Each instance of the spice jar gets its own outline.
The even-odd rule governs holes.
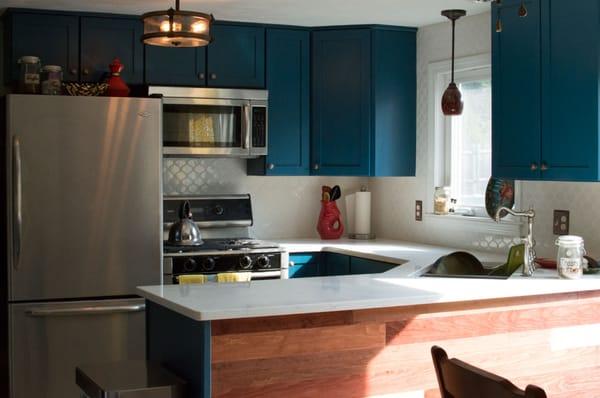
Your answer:
[[[36,56],[23,56],[18,61],[20,68],[18,88],[20,93],[31,94],[36,94],[40,92],[40,58]]]
[[[42,79],[41,88],[42,94],[51,95],[61,95],[62,72],[62,68],[57,65],[47,65],[42,68]]]
[[[446,215],[449,213],[450,203],[450,191],[449,187],[436,187],[434,194],[434,214],[439,215]]]
[[[577,279],[581,277],[583,272],[583,257],[586,253],[584,247],[584,242],[582,237],[571,235],[565,235],[559,237],[556,241],[556,245],[558,246],[557,257],[557,268],[559,277],[563,279]]]

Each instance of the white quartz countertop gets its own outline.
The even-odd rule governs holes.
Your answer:
[[[324,251],[350,255],[380,261],[399,264],[399,266],[380,274],[317,277],[282,280],[260,280],[247,283],[225,284],[212,283],[185,285],[144,286],[137,289],[138,293],[145,298],[198,321],[270,316],[416,305],[425,304],[474,301],[479,300],[596,290],[600,290],[600,278],[587,276],[577,281],[559,280],[554,270],[538,270],[533,278],[519,277],[518,272],[507,280],[452,278],[419,278],[436,259],[458,249],[387,240],[361,241],[348,240],[324,241],[310,239],[277,241],[291,253]],[[482,262],[501,263],[507,258],[498,255],[473,252]]]

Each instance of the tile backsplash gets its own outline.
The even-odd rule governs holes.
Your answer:
[[[340,185],[343,196],[360,190],[361,186],[367,186],[368,178],[360,177],[264,177],[246,175],[246,161],[242,159],[224,158],[165,158],[163,165],[163,187],[165,195],[170,196],[213,194],[234,194],[249,193],[252,197],[254,220],[254,226],[250,228],[250,234],[255,237],[264,239],[275,238],[317,238],[316,226],[320,208],[320,193],[322,185]],[[345,202],[342,197],[338,202],[341,212],[345,215]]]

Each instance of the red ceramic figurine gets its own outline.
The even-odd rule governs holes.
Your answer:
[[[340,191],[338,186],[334,187],[333,192],[331,188],[324,186],[323,188],[322,205],[317,226],[317,230],[322,240],[323,239],[338,239],[342,236],[344,229],[341,218],[341,213],[337,207],[336,202],[340,195]]]
[[[108,96],[121,97],[128,97],[130,90],[126,83],[123,80],[120,75],[125,66],[116,57],[109,66],[111,74],[107,81],[109,87],[107,93]]]

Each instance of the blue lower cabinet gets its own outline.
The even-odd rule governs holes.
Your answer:
[[[324,262],[323,276],[327,276],[346,275],[350,274],[350,256],[334,253],[324,253]]]
[[[256,88],[265,88],[265,27],[223,24],[214,24],[212,30],[213,42],[207,46],[208,67],[207,74],[207,84],[211,87]]]
[[[290,254],[289,259],[290,262],[288,272],[289,278],[293,278],[314,277],[322,275],[320,261],[321,257],[321,253],[297,253],[293,254]]]
[[[143,45],[140,40],[143,30],[142,22],[137,18],[103,17],[88,16],[80,18],[80,48],[81,70],[81,80],[87,82],[100,82],[109,74],[109,65],[114,58],[119,58],[124,67],[121,75],[126,84],[142,84],[144,71]]]
[[[382,262],[356,257],[351,257],[350,262],[350,274],[373,274],[382,273],[394,268],[396,264]]]
[[[194,48],[174,48],[145,45],[145,80],[148,85],[170,85],[193,86],[206,86],[206,47]]]

